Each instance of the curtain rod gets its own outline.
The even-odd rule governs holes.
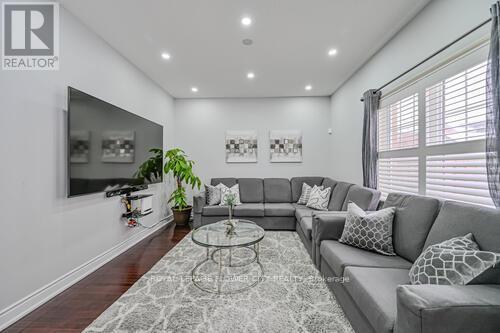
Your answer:
[[[438,50],[426,58],[407,70],[402,73],[393,79],[383,85],[374,91],[374,93],[381,91],[381,90],[399,79],[412,71],[428,61],[434,57],[466,37],[472,33],[479,29],[491,21],[491,18],[489,18],[465,33],[459,37]],[[365,98],[361,98],[360,101],[363,102]]]

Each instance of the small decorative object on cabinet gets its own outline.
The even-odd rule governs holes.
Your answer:
[[[122,218],[126,219],[126,225],[129,227],[134,227],[140,224],[139,219],[152,213],[152,194],[134,195],[129,195],[122,196],[121,202],[125,205],[126,213],[122,214]]]

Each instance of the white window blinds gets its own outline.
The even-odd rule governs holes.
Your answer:
[[[414,94],[410,96],[391,104],[388,106],[379,110],[379,119],[378,123],[379,129],[379,151],[388,151],[416,147],[418,144],[418,95]]]
[[[481,139],[485,139],[486,92],[486,62],[485,62],[444,80],[426,89],[426,119],[427,145],[445,144],[458,142],[462,142]]]
[[[378,168],[379,188],[385,198],[390,192],[397,192],[426,195],[446,200],[452,200],[488,206],[494,206],[489,194],[486,171],[485,148],[486,116],[487,106],[486,89],[487,51],[486,44],[478,44],[477,48],[461,55],[451,57],[449,61],[445,61],[382,97],[379,113],[379,157]]]
[[[379,190],[381,191],[384,198],[391,192],[396,192],[412,194],[418,194],[418,158],[414,157],[407,158],[387,158],[379,160]]]
[[[426,185],[427,195],[446,199],[472,203],[489,206],[493,206],[493,202],[489,193],[486,172],[486,157],[485,153],[464,153],[466,154],[428,156],[426,160]]]

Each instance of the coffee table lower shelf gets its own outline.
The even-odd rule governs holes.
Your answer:
[[[252,246],[230,247],[207,247],[205,259],[196,265],[191,272],[192,283],[198,288],[203,291],[216,294],[233,294],[243,292],[255,286],[263,280],[264,270],[259,257],[259,243],[257,243]],[[228,269],[246,267],[252,265],[256,265],[258,275],[253,277],[250,281],[250,283],[234,289],[224,288],[222,281],[226,277],[223,273],[223,268]],[[217,266],[217,278],[214,282],[217,284],[212,288],[208,288],[199,283],[204,280],[202,274],[198,271],[208,263],[209,264],[215,263]],[[250,258],[242,263],[233,263],[233,251],[236,249],[250,252]],[[228,256],[226,260],[223,259],[223,254],[224,250]],[[211,248],[214,250],[210,253]]]

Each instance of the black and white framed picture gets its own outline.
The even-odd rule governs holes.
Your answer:
[[[275,163],[293,163],[302,162],[302,130],[270,130],[270,144],[269,148],[270,150],[270,162]]]
[[[258,155],[257,132],[254,130],[226,130],[225,146],[226,158],[226,163],[256,163],[258,160]]]
[[[70,163],[75,164],[82,164],[89,163],[90,141],[90,131],[86,130],[74,130],[70,132]]]
[[[102,152],[101,161],[105,163],[134,163],[135,153],[135,131],[122,131],[110,130],[102,132]]]

